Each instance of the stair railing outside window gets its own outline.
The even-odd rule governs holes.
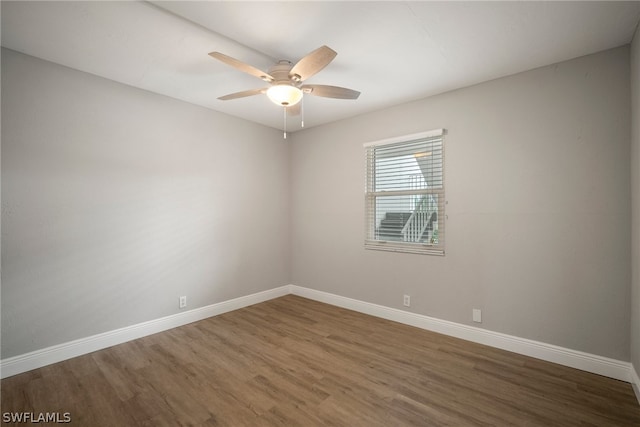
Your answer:
[[[434,236],[434,231],[437,230],[437,202],[432,194],[421,196],[412,213],[402,230],[403,241],[408,242],[427,242],[431,244],[438,244],[438,237],[437,232]],[[434,229],[434,223],[436,228]]]

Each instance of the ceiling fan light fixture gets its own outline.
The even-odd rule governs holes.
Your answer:
[[[274,85],[269,88],[266,93],[270,100],[276,104],[276,105],[288,107],[297,104],[301,100],[303,96],[303,92],[298,88],[294,86],[287,84],[277,84],[279,85]]]

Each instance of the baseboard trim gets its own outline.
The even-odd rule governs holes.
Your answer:
[[[632,367],[630,363],[557,346],[553,345],[461,324],[400,310],[294,285],[289,285],[292,294],[340,307],[443,334],[509,351],[547,361],[632,383]]]
[[[640,377],[635,369],[635,368],[632,364],[630,369],[631,373],[631,383],[635,394],[639,404],[640,404]]]
[[[221,314],[290,294],[296,295],[317,301],[435,332],[575,368],[631,383],[640,403],[640,378],[631,363],[608,358],[583,352],[448,321],[362,301],[295,285],[287,285],[269,290],[191,310],[54,346],[9,358],[0,361],[0,378],[5,378],[75,357]]]
[[[183,312],[103,333],[65,343],[9,358],[0,361],[0,378],[5,378],[65,360],[170,329],[262,302],[289,294],[291,286],[284,286]]]

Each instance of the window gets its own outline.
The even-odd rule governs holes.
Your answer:
[[[366,164],[365,218],[366,222],[365,248],[370,249],[429,254],[444,255],[444,210],[445,202],[443,129],[365,144]]]

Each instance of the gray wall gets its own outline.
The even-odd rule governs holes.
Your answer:
[[[292,280],[294,284],[387,306],[402,308],[402,294],[410,294],[413,312],[470,325],[472,308],[483,309],[483,328],[622,360],[629,360],[630,291],[630,118],[629,49],[624,47],[511,76],[294,134],[292,149]],[[445,160],[447,201],[446,256],[440,257],[364,250],[364,153],[362,143],[442,127],[447,129]]]
[[[2,50],[2,359],[7,357],[176,313],[179,295],[187,295],[190,309],[289,284],[288,147],[280,132],[162,96],[143,91],[7,50]]]
[[[631,192],[632,214],[632,242],[631,261],[632,271],[631,294],[631,360],[636,372],[640,375],[640,37],[637,31],[631,46],[631,122]]]
[[[187,295],[193,308],[292,283],[401,309],[402,293],[412,295],[411,311],[471,325],[471,308],[482,308],[484,328],[628,361],[631,335],[635,370],[640,366],[638,263],[633,262],[634,321],[630,321],[631,246],[630,119],[629,50],[619,48],[290,135],[291,146],[284,142],[280,132],[13,52],[2,51],[2,358],[179,312],[178,295]],[[364,251],[364,156],[362,143],[441,127],[446,128],[447,228],[446,257]],[[638,194],[639,138],[634,118],[633,193]],[[640,207],[634,210],[634,261],[638,256]],[[637,77],[638,46],[633,44],[634,72]],[[634,86],[634,106],[638,101],[638,88]]]

